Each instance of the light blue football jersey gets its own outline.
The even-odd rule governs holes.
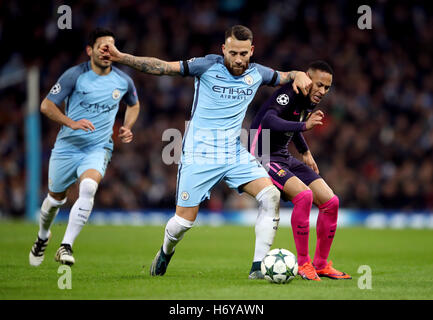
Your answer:
[[[182,148],[184,159],[190,155],[217,159],[234,157],[241,151],[240,140],[240,135],[247,108],[253,99],[259,87],[264,84],[273,86],[279,83],[279,73],[270,68],[254,63],[250,63],[248,68],[241,76],[235,76],[231,74],[224,64],[223,56],[211,54],[204,57],[194,58],[180,63],[182,76],[195,76],[195,91],[190,122],[185,133]]]
[[[86,119],[92,122],[95,128],[95,131],[74,130],[63,125],[59,131],[52,153],[68,153],[85,152],[92,149],[100,147],[113,150],[113,143],[111,137],[113,133],[113,127],[115,119],[121,99],[123,98],[127,105],[131,106],[137,103],[137,96],[136,89],[132,80],[126,73],[113,66],[109,74],[102,76],[95,73],[90,66],[90,61],[89,61],[73,67],[64,72],[57,82],[46,97],[58,106],[65,100],[65,115],[75,121],[82,119]]]

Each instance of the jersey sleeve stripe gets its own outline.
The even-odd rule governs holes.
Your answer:
[[[273,76],[270,82],[270,85],[273,86],[274,86],[277,79],[278,75],[277,71],[274,71]]]
[[[183,67],[184,70],[182,71],[184,71],[183,74],[184,77],[189,76],[189,67],[187,61],[182,61]]]

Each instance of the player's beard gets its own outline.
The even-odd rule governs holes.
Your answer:
[[[93,57],[93,61],[94,65],[101,69],[102,70],[106,70],[107,68],[111,68],[111,66],[112,62],[108,60],[98,60],[97,58]],[[108,63],[104,62],[107,61],[108,61]]]
[[[247,63],[240,66],[238,67],[240,68],[233,68],[238,66],[234,64],[230,64],[226,59],[225,61],[225,65],[226,67],[232,75],[237,76],[239,76],[243,74],[248,67],[248,61]]]

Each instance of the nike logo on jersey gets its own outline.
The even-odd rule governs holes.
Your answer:
[[[227,79],[224,77],[222,77],[217,74],[216,77],[216,78],[221,79]]]
[[[292,113],[295,115],[300,115],[300,113],[295,111]]]

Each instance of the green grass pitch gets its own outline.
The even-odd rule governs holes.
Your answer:
[[[335,280],[325,279],[320,282],[305,281],[298,277],[290,283],[282,285],[272,284],[264,280],[247,280],[253,252],[254,227],[225,226],[219,227],[197,226],[188,232],[177,248],[166,275],[162,277],[149,277],[150,264],[162,242],[164,226],[104,226],[86,225],[73,247],[76,263],[72,268],[72,289],[58,289],[58,265],[53,258],[65,230],[65,224],[57,224],[52,228],[53,236],[47,249],[45,261],[37,268],[28,265],[28,254],[37,232],[37,225],[23,222],[4,222],[0,224],[0,299],[135,299],[158,300],[260,300],[325,299],[433,299],[433,230],[393,230],[389,229],[375,230],[360,228],[342,228],[337,231],[330,257],[335,267],[352,275],[353,280]],[[281,247],[295,252],[291,229],[281,227],[278,231],[273,248]],[[362,265],[369,265],[372,271],[372,289],[361,290],[358,285],[361,275],[357,269]],[[310,232],[310,255],[314,256],[315,232],[314,228]]]

